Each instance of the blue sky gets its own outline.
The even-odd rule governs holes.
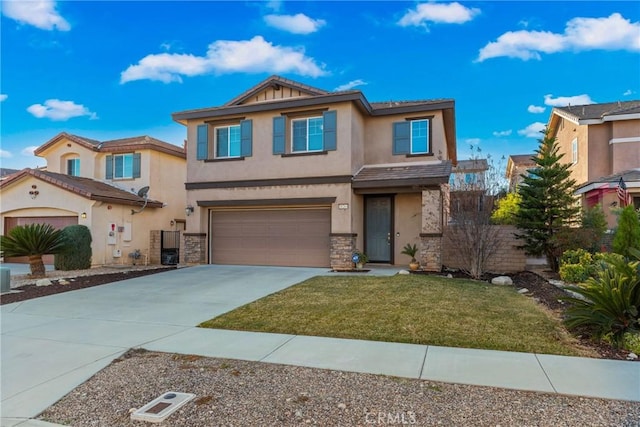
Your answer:
[[[1,130],[0,165],[7,168],[44,166],[43,160],[32,155],[32,150],[62,131],[100,140],[147,135],[181,146],[187,129],[171,120],[172,112],[221,105],[274,73],[325,90],[360,89],[369,101],[455,98],[459,160],[469,158],[472,144],[498,161],[502,155],[532,153],[553,106],[640,99],[640,2],[520,1],[439,2],[364,1],[250,2],[94,1],[2,0],[0,86]]]

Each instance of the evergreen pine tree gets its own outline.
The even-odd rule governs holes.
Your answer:
[[[533,159],[537,165],[529,170],[519,188],[521,199],[519,209],[516,213],[516,226],[521,232],[515,236],[525,242],[520,247],[529,255],[546,256],[549,267],[554,271],[558,271],[558,245],[554,238],[559,231],[575,222],[580,209],[575,203],[574,192],[575,180],[570,179],[570,170],[571,164],[560,162],[564,154],[558,154],[559,149],[555,137],[551,137],[551,129],[545,129],[543,138],[539,140],[540,144]]]

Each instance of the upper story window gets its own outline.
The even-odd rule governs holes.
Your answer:
[[[140,178],[141,174],[141,157],[140,153],[128,153],[122,154],[110,155],[106,157],[106,166],[105,170],[106,179],[127,179]]]
[[[407,119],[406,121],[393,123],[393,154],[420,155],[432,154],[430,135],[430,118],[422,118],[420,119]]]
[[[572,150],[572,163],[575,164],[578,162],[578,140],[576,137],[572,142],[572,146],[571,144]]]
[[[290,155],[309,153],[324,153],[337,149],[337,111],[325,111],[320,115],[309,113],[309,117],[300,117],[302,116],[290,117],[284,115],[273,118],[273,154]]]
[[[238,124],[226,124],[212,128],[213,132],[210,131],[211,125],[208,124],[197,125],[196,144],[196,159],[198,160],[233,159],[241,159],[252,155],[252,120],[240,120]],[[210,132],[213,134],[213,141],[210,141]]]
[[[240,125],[232,126],[219,127],[215,129],[215,157],[219,158],[240,157],[241,149],[241,132]]]
[[[73,158],[71,159],[67,159],[67,175],[74,176],[80,176],[80,159],[78,158]]]
[[[323,151],[323,117],[314,117],[312,118],[292,120],[292,152]]]

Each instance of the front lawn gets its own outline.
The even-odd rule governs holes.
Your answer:
[[[397,275],[392,277],[358,276],[326,276],[316,277],[203,323],[200,327],[317,336],[486,349],[583,356],[594,355],[577,345],[558,320],[530,299],[517,293],[514,288],[495,286],[483,282],[424,275]]]

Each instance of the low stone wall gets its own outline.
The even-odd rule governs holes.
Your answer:
[[[336,270],[353,268],[352,255],[356,248],[356,240],[357,234],[345,233],[342,234],[338,233],[333,233],[330,237],[330,260],[331,268]]]
[[[182,233],[183,244],[180,253],[180,262],[187,264],[202,264],[206,262],[206,233]]]
[[[523,243],[513,236],[517,229],[513,226],[495,225],[499,230],[497,240],[498,238],[501,242],[495,254],[487,261],[486,271],[496,273],[511,273],[526,270],[527,258],[523,250],[516,248]],[[451,268],[461,268],[463,264],[459,251],[447,240],[447,234],[453,226],[447,226],[445,229],[445,234],[442,245],[442,263],[444,267]]]
[[[162,230],[151,230],[150,233],[149,256],[149,264],[155,265],[157,264],[161,264],[161,252]]]

